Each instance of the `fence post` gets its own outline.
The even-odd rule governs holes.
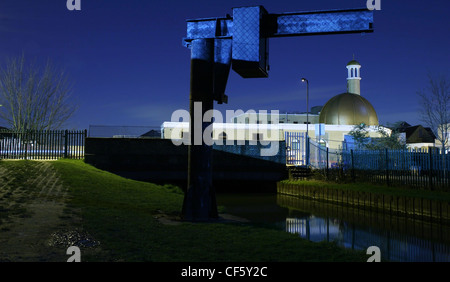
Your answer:
[[[432,152],[431,148],[428,148],[429,154],[429,184],[430,190],[433,190],[433,165]]]
[[[351,177],[353,182],[355,182],[355,177],[354,164],[354,160],[353,149],[351,149]]]
[[[23,139],[24,145],[23,143],[24,157],[26,161],[28,158],[28,130],[25,130],[23,137],[24,135],[24,141]]]
[[[84,131],[84,134],[82,144],[83,145],[82,158],[85,158],[85,149],[86,139],[88,135],[88,132],[86,128]]]
[[[388,150],[386,147],[385,151],[385,155],[386,161],[385,159],[386,169],[386,182],[388,186],[390,185],[389,176],[389,163],[388,154]]]
[[[310,148],[309,139],[309,135],[307,135],[306,138],[306,164],[309,168],[310,160]]]
[[[65,142],[64,149],[64,158],[67,158],[68,156],[68,130],[65,130],[64,135]]]
[[[329,149],[330,148],[326,147],[326,179],[329,180]]]

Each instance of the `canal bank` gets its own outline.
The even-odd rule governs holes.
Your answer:
[[[277,182],[277,194],[286,195],[339,204],[348,205],[361,209],[387,212],[401,216],[411,217],[415,219],[428,220],[435,222],[446,224],[450,224],[450,203],[448,200],[448,193],[438,192],[427,192],[428,194],[435,193],[437,197],[440,195],[446,195],[441,199],[436,199],[436,197],[419,197],[420,193],[410,193],[414,195],[405,195],[409,192],[404,189],[396,191],[392,189],[385,194],[386,189],[379,188],[379,192],[372,189],[364,189],[364,184],[330,184],[325,182],[313,181],[286,181]]]
[[[217,193],[218,204],[222,206],[227,213],[246,219],[250,222],[266,228],[282,230],[313,242],[333,242],[338,246],[345,248],[364,251],[373,245],[380,248],[382,261],[419,262],[450,262],[450,225],[402,216],[380,210],[376,211],[367,209],[362,209],[338,203],[333,203],[294,196],[272,193]]]

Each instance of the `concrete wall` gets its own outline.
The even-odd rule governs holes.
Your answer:
[[[169,139],[125,138],[86,138],[85,149],[85,162],[101,169],[113,172],[126,177],[134,179],[159,183],[170,182],[168,183],[183,182],[187,180],[188,147],[184,145],[176,146]],[[272,182],[276,190],[275,182],[287,178],[287,173],[285,164],[235,154],[221,151],[213,150],[213,178],[215,182],[224,181],[244,181],[248,183],[265,182]]]

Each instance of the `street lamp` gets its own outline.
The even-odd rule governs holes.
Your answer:
[[[306,125],[307,123],[306,132],[306,164],[309,165],[309,82],[306,78],[302,78],[301,80],[302,82],[306,82],[307,90],[306,92],[307,96],[306,104],[307,112],[306,110],[307,118]]]

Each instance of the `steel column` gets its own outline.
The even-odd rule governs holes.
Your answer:
[[[194,221],[201,221],[218,217],[215,193],[212,183],[212,147],[204,143],[203,136],[203,132],[212,123],[203,121],[203,117],[206,112],[213,109],[214,71],[214,39],[195,39],[191,45],[191,69],[190,92],[190,143],[188,149],[188,184],[183,203],[182,215],[184,219]]]

